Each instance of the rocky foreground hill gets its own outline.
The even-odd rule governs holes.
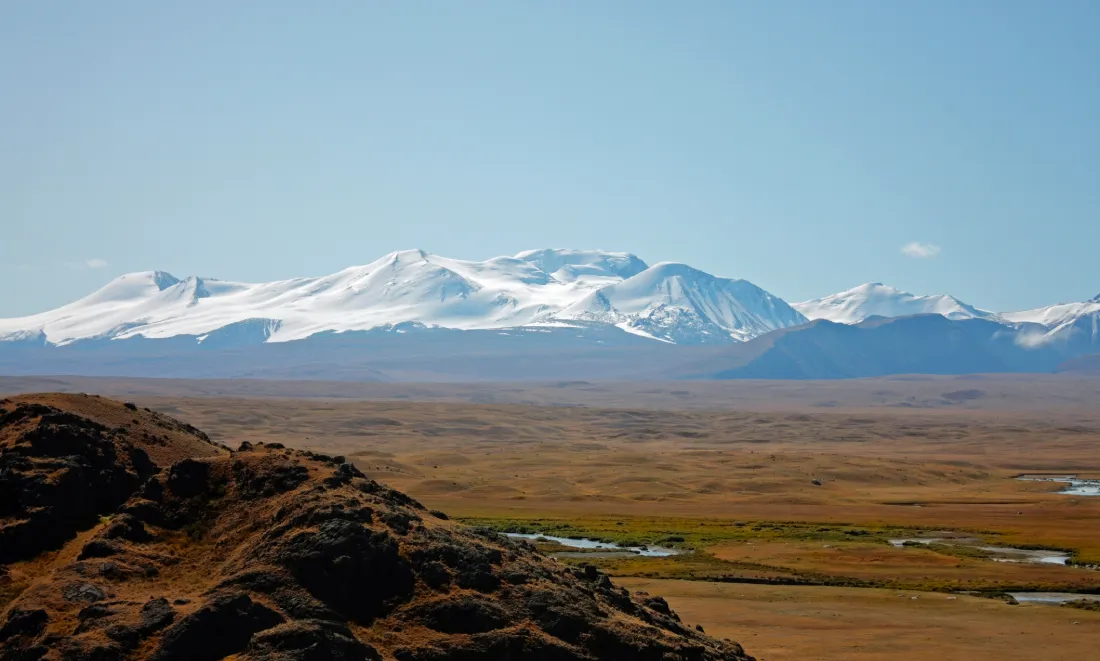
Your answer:
[[[0,400],[0,660],[253,659],[442,661],[531,659],[553,661],[632,659],[671,661],[751,660],[737,643],[716,640],[683,624],[663,599],[618,587],[593,567],[571,568],[544,557],[528,545],[459,524],[368,478],[342,459],[262,444],[229,450],[188,425],[129,404],[83,395],[39,395]]]

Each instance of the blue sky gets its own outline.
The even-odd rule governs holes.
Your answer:
[[[718,275],[746,278],[793,302],[878,280],[918,293],[948,292],[982,308],[1019,309],[1100,294],[1100,3],[1093,0],[835,1],[430,2],[293,1],[73,2],[0,3],[0,273],[9,284],[0,295],[0,317],[43,311],[86,294],[122,272],[150,270],[252,281],[328,273],[408,247],[474,260],[541,246],[633,251],[648,261],[683,261]]]

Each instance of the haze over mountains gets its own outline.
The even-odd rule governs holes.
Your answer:
[[[819,299],[791,304],[746,280],[718,277],[681,263],[647,264],[632,253],[543,249],[478,262],[452,259],[416,250],[393,252],[367,265],[347,268],[331,275],[254,284],[195,277],[181,279],[161,271],[125,274],[83,299],[38,315],[0,320],[0,367],[11,373],[52,373],[185,376],[305,376],[337,378],[495,378],[836,378],[910,372],[939,373],[1053,371],[1063,362],[1100,351],[1100,298],[1024,311],[993,313],[946,295],[915,295],[873,282]]]

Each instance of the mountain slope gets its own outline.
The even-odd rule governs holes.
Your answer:
[[[985,318],[990,319],[995,318],[997,314],[970,306],[949,295],[917,296],[880,283],[867,283],[852,289],[818,299],[791,304],[794,308],[810,319],[823,319],[840,323],[857,323],[874,316],[896,317],[920,314],[939,314],[951,319]]]
[[[1053,328],[1072,323],[1079,318],[1100,312],[1100,295],[1086,302],[1058,304],[1030,310],[1002,313],[1002,317],[1009,321],[1016,322],[1037,323]]]
[[[752,661],[737,643],[716,640],[682,623],[663,598],[621,589],[593,566],[569,567],[541,555],[533,546],[456,523],[407,496],[370,479],[343,458],[285,449],[281,444],[243,444],[236,452],[219,451],[166,464],[144,461],[142,478],[115,483],[122,502],[99,502],[81,528],[49,559],[37,548],[20,549],[36,561],[0,566],[0,659],[194,660],[289,661],[462,661],[500,659],[543,659],[559,661],[610,661],[620,659],[661,659],[667,661]],[[71,489],[90,488],[92,479],[132,473],[131,461],[121,452],[125,439],[104,436],[100,425],[54,399],[52,404],[0,399],[0,439],[25,438],[17,453],[0,453],[0,483],[20,501],[40,505],[42,493],[30,462],[52,466]],[[18,516],[4,499],[0,525]],[[51,448],[61,445],[76,452],[61,462]],[[63,430],[46,418],[66,420]],[[22,427],[8,434],[12,418]]]
[[[878,318],[857,324],[843,324],[822,320],[769,334],[749,342],[724,349],[701,362],[686,365],[672,372],[669,376],[710,379],[758,378],[777,379],[832,379],[883,376],[894,374],[949,374],[1027,372],[1052,372],[1066,359],[1083,352],[1100,350],[1100,342],[1069,344],[1046,340],[1044,327],[1032,325],[1008,325],[983,319],[950,320],[940,315],[918,315],[898,318]]]
[[[622,282],[602,287],[556,315],[556,319],[576,319],[612,324],[629,331],[674,343],[691,344],[724,343],[750,339],[774,330],[804,323],[806,319],[782,300],[747,281],[719,278],[683,264],[662,262]]]
[[[85,298],[47,313],[16,319],[0,319],[0,340],[63,345],[88,339],[180,338],[238,345],[299,340],[327,332],[364,331],[413,323],[429,327],[475,330],[573,325],[576,320],[594,321],[595,317],[576,313],[597,290],[615,298],[623,310],[613,323],[677,342],[743,340],[802,320],[785,303],[746,282],[721,279],[683,266],[662,265],[654,270],[632,254],[596,251],[540,250],[478,262],[451,259],[417,250],[392,253],[367,265],[348,268],[328,276],[252,284],[193,277],[182,280],[160,271],[123,275]]]

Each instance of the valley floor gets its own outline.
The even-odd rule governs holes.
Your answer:
[[[971,661],[989,659],[1042,659],[1048,661],[1080,661],[1095,657],[1100,636],[1100,613],[1048,606],[1023,604],[1014,606],[990,599],[934,593],[871,589],[723,584],[689,581],[622,578],[617,581],[631,589],[663,595],[686,623],[701,624],[710,635],[738,640],[760,661]]]
[[[878,389],[865,382],[837,384],[836,400],[848,398],[852,406],[807,406],[805,391],[768,401],[768,406],[726,407],[701,384],[677,406],[676,397],[662,396],[660,407],[634,408],[605,389],[598,394],[601,408],[441,401],[365,401],[344,397],[299,399],[131,393],[130,399],[193,424],[221,442],[266,441],[344,455],[365,472],[456,518],[506,531],[551,533],[629,543],[673,545],[685,554],[656,558],[578,553],[552,544],[538,544],[565,562],[593,562],[630,587],[665,596],[688,624],[702,624],[708,633],[735,638],[761,660],[1086,659],[1100,647],[1100,612],[1051,605],[1007,604],[1001,593],[1016,591],[1100,592],[1100,497],[1059,495],[1057,483],[1015,480],[1024,473],[1072,474],[1100,478],[1100,397],[1081,387],[1059,407],[1051,390],[1035,384],[1042,407],[1027,407],[1026,384],[1011,383],[983,404],[971,388],[958,406],[900,407],[892,403],[911,396],[900,381]],[[1001,556],[982,547],[1041,548],[1070,557],[1068,565],[1027,561],[1026,555]],[[926,402],[936,400],[933,380],[911,385]],[[938,401],[959,400],[960,385],[947,382]],[[934,544],[891,545],[901,539],[936,539]],[[828,385],[814,384],[814,399],[829,398]],[[404,398],[416,400],[415,386],[401,386]]]

